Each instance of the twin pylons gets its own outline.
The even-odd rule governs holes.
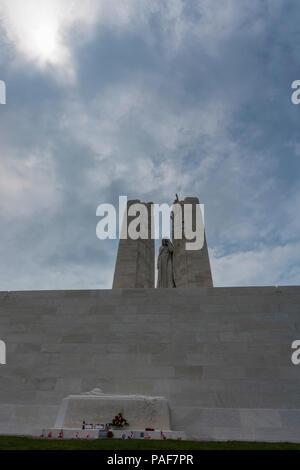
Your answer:
[[[127,205],[127,211],[123,220],[123,229],[126,223],[125,231],[133,217],[128,216],[128,210],[130,206],[135,203],[143,204],[147,208],[148,218],[148,238],[134,240],[129,237],[120,240],[118,250],[113,283],[113,288],[155,288],[155,240],[150,236],[153,232],[151,212],[151,202],[147,203],[142,203],[137,200],[130,200]],[[199,250],[186,250],[186,240],[183,232],[181,239],[176,239],[173,234],[174,258],[174,268],[177,288],[208,287],[213,287],[212,277],[206,239],[204,234],[204,242],[203,247]],[[187,197],[182,201],[178,201],[181,205],[188,204],[195,206],[200,203],[197,197]],[[127,214],[127,221],[125,218]]]

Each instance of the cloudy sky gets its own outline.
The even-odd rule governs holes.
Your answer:
[[[300,162],[300,107],[291,103],[291,83],[300,77],[300,4],[298,0],[28,0],[0,0],[0,79],[7,83],[7,105],[0,105],[0,219],[1,237],[0,290],[111,288],[117,245],[115,241],[99,241],[96,236],[96,207],[103,202],[116,203],[120,194],[145,201],[172,202],[176,191],[182,197],[196,195],[205,206],[205,223],[215,286],[300,284]]]

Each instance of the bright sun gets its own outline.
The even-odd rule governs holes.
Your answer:
[[[57,80],[70,81],[75,80],[75,71],[71,49],[67,39],[70,25],[78,19],[85,18],[86,8],[81,9],[81,3],[90,5],[90,1],[74,0],[0,0],[0,10],[1,26],[3,24],[7,38],[15,47],[19,54],[43,70],[49,72],[54,73]]]
[[[56,28],[53,28],[53,26],[47,25],[41,25],[32,31],[32,40],[33,44],[32,45],[35,50],[36,54],[39,58],[41,62],[51,62],[55,61],[55,53],[58,53],[58,36]]]

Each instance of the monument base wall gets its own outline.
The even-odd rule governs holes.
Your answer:
[[[32,434],[36,428],[53,428],[63,398],[100,387],[106,394],[162,396],[169,400],[171,429],[184,431],[189,439],[255,440],[266,441],[273,440],[300,441],[300,366],[291,364],[292,341],[300,338],[300,286],[290,287],[205,288],[185,289],[128,289],[69,291],[0,292],[0,339],[5,341],[7,349],[6,365],[0,365],[0,434]]]

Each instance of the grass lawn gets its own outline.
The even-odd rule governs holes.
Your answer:
[[[292,443],[272,443],[250,442],[233,441],[225,442],[213,442],[158,440],[131,440],[109,439],[83,440],[47,440],[24,437],[4,436],[0,436],[0,450],[174,450],[178,451],[183,450],[273,450],[300,450],[300,444]]]

